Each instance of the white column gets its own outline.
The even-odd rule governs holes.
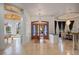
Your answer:
[[[57,22],[57,29],[56,27],[57,34],[59,34],[59,30],[58,21]]]
[[[29,38],[30,35],[29,35],[29,33],[28,33],[30,29],[29,28],[30,28],[28,25],[30,24],[27,24],[28,22],[27,22],[27,14],[25,10],[23,11],[23,13],[22,13],[22,20],[21,20],[21,35],[22,35],[22,40],[21,41],[22,41],[22,44],[23,44],[29,41],[30,38]],[[26,25],[27,25],[27,26]],[[28,26],[28,27],[27,27]]]
[[[4,37],[4,11],[3,4],[0,4],[0,50],[4,49],[5,48]]]

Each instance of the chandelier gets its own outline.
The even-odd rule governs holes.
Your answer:
[[[39,11],[38,15],[39,19],[38,17],[39,20],[39,23],[41,23],[41,9],[38,9],[38,13]]]

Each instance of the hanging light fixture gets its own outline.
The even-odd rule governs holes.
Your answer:
[[[39,11],[38,15],[39,19],[39,23],[41,23],[41,12],[40,14],[41,9],[38,9],[38,13]]]

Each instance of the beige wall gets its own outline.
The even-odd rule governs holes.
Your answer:
[[[5,48],[4,37],[4,16],[3,18],[4,14],[4,11],[3,4],[0,4],[0,50]]]

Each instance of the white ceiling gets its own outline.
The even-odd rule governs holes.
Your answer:
[[[18,4],[15,5],[18,5],[25,10],[31,15],[38,15],[40,13],[42,15],[50,15],[57,16],[61,15],[65,13],[72,12],[76,12],[77,11],[78,12],[79,11],[78,7],[79,9],[79,4],[75,3],[22,3]],[[40,8],[40,12],[39,10]]]

